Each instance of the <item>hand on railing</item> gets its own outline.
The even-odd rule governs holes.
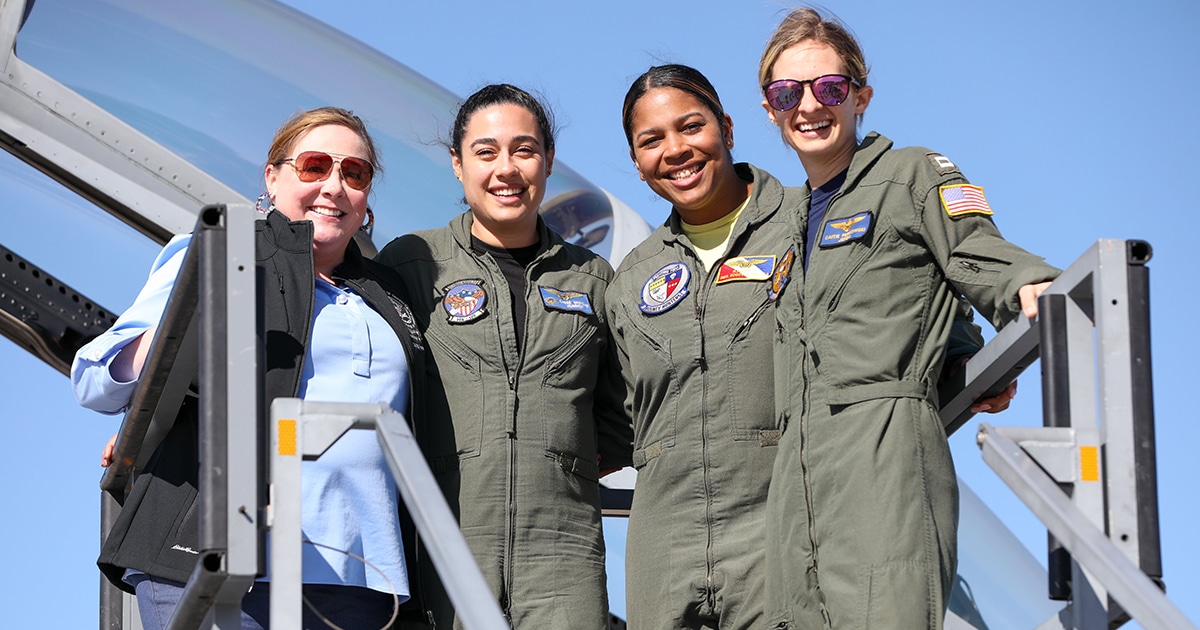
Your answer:
[[[113,460],[115,445],[118,435],[115,433],[108,441],[102,451],[101,462],[101,467],[106,468],[110,466]]]
[[[1041,282],[1041,283],[1025,285],[1019,288],[1018,293],[1022,312],[1027,318],[1032,319],[1036,317],[1038,312],[1037,301],[1038,297],[1050,286],[1051,281]]]
[[[980,399],[974,402],[971,407],[971,413],[998,413],[1007,409],[1015,396],[1017,389],[1017,381],[1013,381],[1002,391],[994,396]]]

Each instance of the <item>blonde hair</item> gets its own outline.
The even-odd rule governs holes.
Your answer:
[[[805,7],[793,10],[785,16],[767,43],[759,64],[759,86],[764,86],[772,80],[773,66],[785,50],[806,41],[815,41],[829,45],[841,59],[846,73],[862,86],[866,86],[869,70],[860,46],[848,29],[835,17],[825,18],[814,9]],[[798,79],[805,77],[788,77]]]

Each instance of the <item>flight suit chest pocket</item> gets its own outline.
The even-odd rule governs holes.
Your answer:
[[[567,318],[578,323],[575,328],[545,359],[540,389],[542,430],[545,448],[556,453],[565,453],[594,458],[597,450],[593,414],[594,395],[604,348],[604,336],[596,317],[565,313],[550,313],[548,317]],[[549,338],[527,339],[527,348],[534,343],[541,345],[548,344]],[[527,356],[526,361],[534,360]]]
[[[813,326],[809,358],[816,374],[833,390],[861,384],[904,379],[923,332],[932,284],[938,275],[931,254],[924,248],[906,240],[882,218],[867,243],[843,245],[845,257],[837,259],[814,260],[814,264],[826,264],[821,273],[830,272],[829,290],[813,301],[809,320]]]
[[[426,423],[425,436],[417,435],[435,470],[457,467],[457,460],[480,455],[485,412],[488,402],[482,376],[482,359],[459,339],[431,327],[426,334],[430,360],[426,360],[429,414],[430,422]]]
[[[673,357],[672,336],[650,324],[641,313],[635,312],[630,315],[626,334],[627,352],[629,359],[629,373],[624,377],[632,388],[632,417],[634,432],[633,451],[633,466],[639,470],[657,457],[663,449],[674,447],[680,396],[680,376]],[[686,326],[680,325],[683,330],[691,330]]]
[[[773,349],[775,326],[773,304],[763,293],[760,299],[748,299],[743,303],[750,305],[726,329],[729,342],[722,371],[716,377],[724,382],[726,390],[725,413],[730,420],[733,439],[739,441],[757,441],[764,446],[775,446],[779,440],[780,428],[774,406]]]

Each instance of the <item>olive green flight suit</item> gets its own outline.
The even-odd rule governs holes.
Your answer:
[[[634,630],[678,628],[758,628],[763,626],[763,509],[780,430],[775,414],[771,362],[774,323],[768,293],[772,271],[790,244],[790,223],[780,208],[795,207],[801,196],[764,171],[747,164],[737,164],[738,175],[754,182],[751,196],[736,223],[723,256],[707,272],[681,228],[678,212],[625,257],[607,293],[610,323],[628,390],[626,405],[635,425],[634,463],[638,473],[627,537],[626,577],[628,624]],[[674,263],[686,267],[686,295],[671,307],[651,315],[641,310],[643,288],[659,270]]]
[[[940,628],[956,568],[958,500],[954,467],[937,409],[935,382],[941,368],[959,292],[998,327],[1019,315],[1018,287],[1055,278],[1058,272],[1040,259],[1005,241],[978,201],[956,201],[954,217],[943,202],[972,190],[939,188],[968,184],[956,166],[945,157],[921,148],[891,149],[891,141],[872,132],[857,149],[841,191],[831,201],[805,271],[798,261],[775,309],[778,331],[775,357],[778,405],[785,424],[768,499],[766,549],[768,622],[773,628]],[[793,217],[792,237],[802,253],[808,200]]]
[[[527,270],[525,345],[518,346],[509,287],[492,256],[475,254],[470,247],[470,212],[455,218],[448,227],[400,237],[387,245],[376,259],[401,274],[428,346],[427,413],[413,431],[459,520],[463,534],[498,602],[515,629],[606,629],[608,614],[597,468],[629,465],[631,430],[621,405],[623,389],[613,366],[603,297],[613,272],[606,261],[586,249],[566,243],[538,220],[542,249]],[[449,603],[425,561],[413,591],[442,628],[449,628]],[[469,301],[455,299],[462,292]]]

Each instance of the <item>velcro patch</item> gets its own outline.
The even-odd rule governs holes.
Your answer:
[[[852,241],[866,237],[872,224],[872,215],[869,211],[860,213],[844,219],[833,219],[827,222],[819,242],[819,247],[824,248],[834,247]]]
[[[745,256],[728,259],[721,265],[715,284],[740,281],[765,281],[769,279],[774,270],[776,257],[772,255],[766,256]]]
[[[646,282],[641,291],[641,302],[638,308],[648,315],[656,315],[672,309],[689,294],[689,285],[691,273],[688,267],[681,262],[672,262],[655,272]]]
[[[549,309],[571,312],[578,312],[591,315],[593,311],[589,297],[586,293],[562,290],[550,287],[538,286],[544,306]]]
[[[958,167],[950,160],[946,157],[940,154],[931,152],[926,154],[926,157],[940,174],[946,174],[959,171]]]
[[[939,186],[939,196],[943,207],[949,216],[954,218],[970,214],[994,215],[987,201],[982,187],[966,184]]]
[[[774,272],[771,284],[768,289],[768,299],[773,302],[777,300],[788,283],[790,279],[790,272],[796,256],[796,246],[792,245],[784,254]]]
[[[447,314],[447,321],[452,324],[465,324],[481,318],[486,314],[485,305],[487,301],[487,296],[483,288],[483,281],[479,279],[467,279],[455,282],[444,288],[443,306]]]

